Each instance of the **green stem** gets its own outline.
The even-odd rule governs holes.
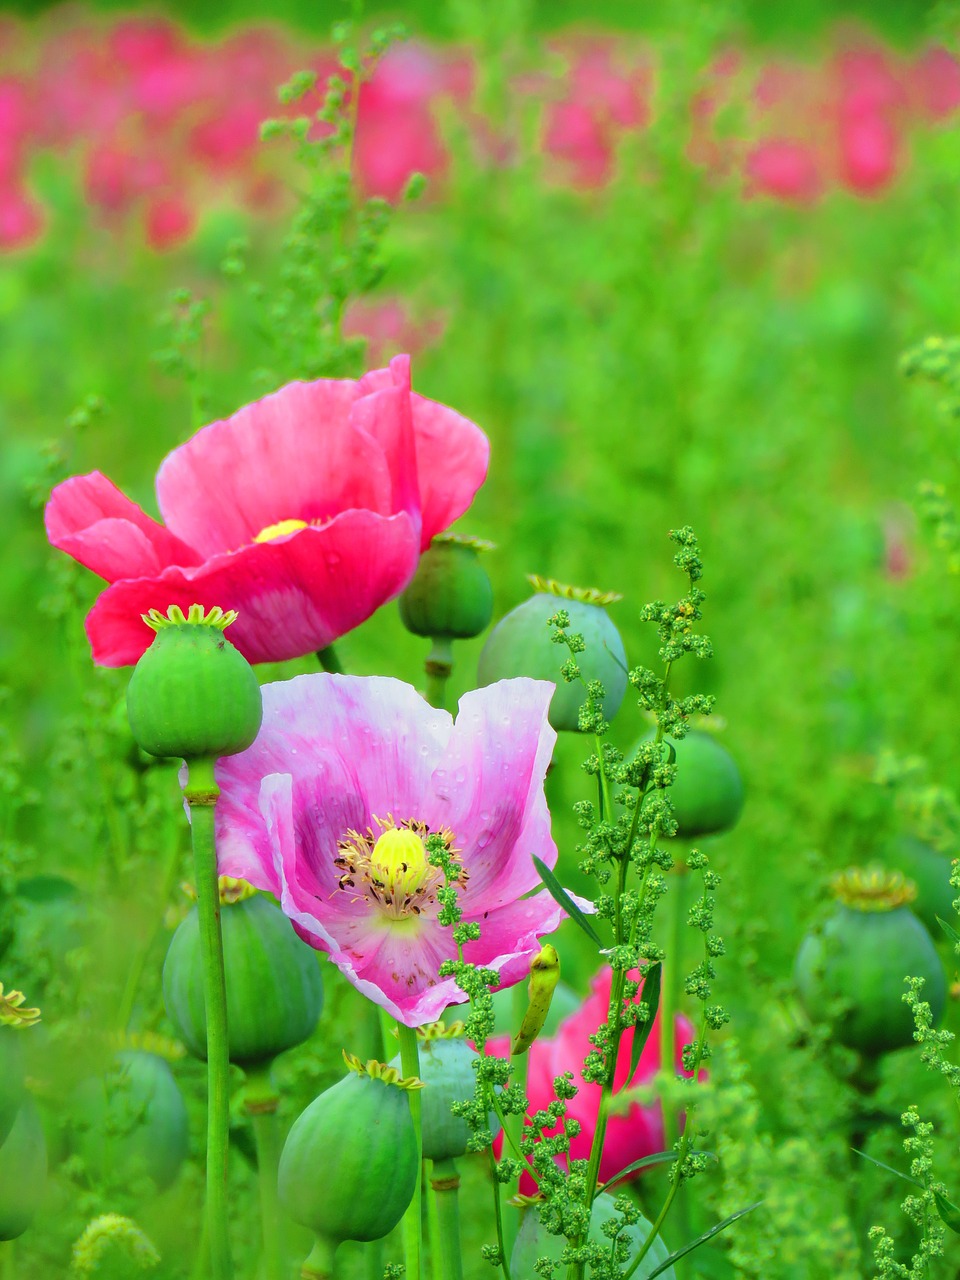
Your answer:
[[[426,689],[426,698],[432,707],[441,709],[445,707],[446,684],[453,669],[452,642],[449,638],[433,637],[431,648],[425,661]]]
[[[499,1183],[496,1175],[497,1171],[497,1162],[492,1145],[487,1149],[493,1184],[493,1195],[495,1223],[501,1270],[505,1280],[512,1280],[504,1237],[503,1222],[499,1189]],[[489,1084],[486,1091],[489,1095]],[[489,1097],[485,1101],[489,1102]]]
[[[367,1242],[364,1247],[364,1268],[368,1280],[382,1280],[384,1272],[384,1238],[382,1237],[376,1240]]]
[[[459,1211],[459,1195],[460,1177],[453,1159],[448,1158],[434,1162],[431,1178],[431,1185],[437,1210],[443,1280],[463,1280]]]
[[[660,1026],[660,1070],[672,1077],[676,1075],[675,1060],[675,1020],[679,1002],[680,979],[683,971],[682,955],[684,912],[685,867],[680,862],[675,868],[673,893],[668,895],[667,904],[670,932],[667,950],[667,967],[661,993]],[[662,1107],[664,1132],[664,1150],[671,1150],[679,1138],[678,1117],[672,1107],[666,1105]]]
[[[518,982],[511,990],[511,1032],[515,1034],[522,1022],[527,1009],[527,994],[525,986]],[[519,1151],[525,1115],[511,1113],[504,1121],[504,1139],[515,1151]],[[526,1092],[529,1057],[529,1051],[512,1058],[511,1084],[518,1085],[522,1092]],[[510,1207],[510,1211],[504,1214],[504,1232],[506,1248],[511,1251],[519,1229],[520,1210]],[[519,1189],[519,1178],[514,1182],[500,1184],[501,1199],[506,1203]]]
[[[403,1217],[402,1226],[406,1267],[405,1280],[420,1280],[421,1274],[422,1207],[421,1200],[421,1180],[418,1176],[413,1198]],[[398,1021],[397,1026],[400,1045],[402,1077],[419,1076],[420,1068],[416,1030]],[[416,1134],[418,1169],[422,1159],[422,1104],[419,1089],[407,1091]]]
[[[323,670],[328,673],[335,674],[343,674],[344,670],[340,662],[339,657],[333,645],[331,644],[322,649],[318,650],[316,655]]]
[[[374,1056],[381,1056],[384,1062],[388,1063],[396,1056],[398,1045],[398,1040],[394,1030],[397,1024],[382,1007],[377,1006],[380,1031],[380,1037],[382,1044],[382,1053]]]
[[[428,1195],[426,1200],[427,1210],[427,1227],[430,1257],[430,1269],[432,1280],[444,1280],[444,1267],[441,1247],[439,1214],[436,1195]],[[423,1162],[424,1176],[432,1178],[433,1162],[425,1158]]]
[[[229,1128],[229,1050],[215,836],[215,806],[219,792],[214,773],[214,758],[198,757],[187,761],[189,778],[183,793],[190,807],[200,933],[207,1043],[208,1104],[206,1170],[206,1217],[210,1250],[212,1280],[230,1280],[232,1272],[227,1227],[227,1171]]]
[[[681,1186],[683,1169],[690,1147],[690,1120],[688,1115],[683,1134],[680,1138],[677,1158],[670,1187],[663,1205],[652,1226],[645,1243],[623,1276],[623,1280],[629,1280],[645,1257],[659,1233]],[[700,1027],[692,1065],[691,1082],[697,1084],[704,1054],[708,1025],[705,1010],[701,1017]],[[705,956],[709,956],[705,946]]]
[[[265,1265],[264,1274],[266,1280],[285,1280],[286,1268],[286,1255],[282,1215],[278,1197],[278,1173],[281,1143],[277,1118],[278,1095],[270,1074],[270,1063],[248,1069],[243,1095],[245,1109],[251,1118],[256,1148],[264,1261]]]
[[[312,1251],[302,1265],[300,1273],[301,1280],[331,1280],[334,1274],[334,1256],[340,1242],[333,1242],[322,1236],[317,1236]]]

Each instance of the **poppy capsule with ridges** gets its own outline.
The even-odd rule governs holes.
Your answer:
[[[492,543],[452,534],[442,534],[435,537],[421,557],[415,576],[398,601],[401,620],[408,631],[421,637],[451,640],[472,638],[478,635],[489,625],[493,610],[493,591],[489,577],[480,560],[480,553],[492,548]]]
[[[423,1087],[417,1078],[401,1079],[397,1070],[372,1060],[365,1063],[344,1054],[351,1073],[318,1096],[294,1122],[280,1158],[278,1187],[281,1204],[294,1221],[313,1230],[318,1240],[301,1273],[305,1276],[328,1274],[334,1252],[343,1240],[370,1241],[383,1237],[397,1225],[412,1200],[420,1170],[417,1139],[407,1091]]]
[[[94,1178],[114,1188],[139,1176],[148,1176],[160,1191],[173,1183],[189,1150],[188,1115],[183,1097],[167,1062],[157,1054],[135,1050],[124,1050],[117,1053],[106,1075],[85,1080],[75,1090],[71,1112],[71,1146],[81,1156]]]
[[[463,1038],[464,1024],[456,1021],[448,1027],[441,1021],[418,1028],[420,1074],[424,1087],[421,1099],[422,1149],[424,1157],[436,1161],[460,1157],[466,1153],[468,1142],[473,1133],[465,1118],[454,1114],[451,1109],[452,1103],[472,1101],[475,1095],[477,1077],[473,1064],[479,1055]],[[488,1115],[488,1125],[494,1138],[499,1132],[500,1126],[495,1114]],[[400,1066],[399,1056],[390,1063],[397,1070]]]
[[[25,1095],[24,1086],[22,1053],[18,1033],[13,1027],[0,1025],[0,1147],[4,1143],[13,1125]]]
[[[19,1108],[6,1140],[0,1148],[0,1242],[13,1240],[23,1234],[30,1225],[42,1201],[46,1185],[47,1167],[46,1143],[40,1114],[32,1098],[26,1096]]]
[[[914,1044],[914,1018],[903,998],[907,976],[924,978],[922,998],[930,1004],[934,1023],[942,1016],[947,998],[944,970],[929,932],[907,905],[915,896],[914,886],[899,873],[873,869],[852,869],[833,878],[832,887],[839,901],[834,913],[803,939],[794,964],[794,979],[801,1002],[812,1021],[829,1023],[834,1038],[841,1044],[872,1057]]]
[[[0,982],[0,1147],[4,1142],[12,1128],[25,1097],[24,1070],[22,1047],[20,1038],[24,1031],[39,1021],[40,1015],[39,1009],[27,1007],[23,993],[16,990],[5,992]]]
[[[623,642],[604,605],[620,599],[619,595],[566,586],[534,576],[529,579],[538,592],[502,618],[487,638],[478,662],[478,685],[485,686],[507,678],[523,676],[552,681],[557,685],[549,709],[549,722],[556,730],[579,731],[579,711],[588,696],[581,680],[566,682],[560,670],[572,655],[566,645],[554,642],[549,619],[562,609],[569,615],[568,634],[582,634],[586,649],[575,657],[584,681],[600,680],[604,687],[603,716],[610,721],[621,705],[627,687],[627,661]]]
[[[737,766],[731,755],[712,733],[691,730],[681,739],[664,739],[663,760],[667,759],[666,748],[672,748],[675,756],[676,777],[667,793],[674,809],[678,839],[694,839],[703,836],[720,834],[735,826],[742,812],[744,801],[744,786]],[[652,732],[641,739],[639,745],[652,742],[656,734]]]
[[[935,940],[945,940],[937,916],[953,925],[956,912],[952,902],[960,896],[960,891],[951,884],[952,859],[919,839],[907,835],[897,838],[885,852],[883,859],[885,865],[900,872],[915,884],[918,894],[911,908],[925,925]]]
[[[323,1004],[323,981],[316,951],[300,939],[282,910],[243,882],[220,877],[222,939],[227,986],[227,1018],[230,1061],[246,1066],[269,1061],[280,1053],[306,1041],[315,1029]],[[171,941],[163,967],[163,993],[167,1014],[192,1055],[206,1059],[207,1033],[203,993],[199,916],[195,906],[180,924]]]
[[[178,606],[171,606],[165,616],[156,609],[144,616],[144,622],[156,631],[156,638],[137,663],[127,689],[127,709],[132,733],[139,746],[150,755],[181,757],[188,760],[199,757],[222,757],[243,751],[255,741],[262,719],[262,698],[254,669],[222,633],[238,615],[216,608],[206,611],[195,603],[185,616]]]

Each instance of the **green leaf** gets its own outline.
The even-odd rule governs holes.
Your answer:
[[[950,925],[940,917],[936,916],[937,920],[942,929],[947,936],[955,945],[960,946],[960,934]]]
[[[739,1219],[754,1211],[763,1203],[762,1199],[733,1214],[711,1228],[700,1236],[685,1245],[671,1254],[653,1270],[648,1273],[647,1280],[652,1280],[666,1271],[677,1261],[695,1250]],[[635,1268],[629,1268],[625,1274],[625,1280],[629,1280]]]
[[[934,1196],[939,1214],[944,1223],[955,1233],[960,1234],[960,1209],[940,1192],[934,1190]]]
[[[884,1163],[856,1148],[850,1148],[853,1152],[878,1167],[892,1174],[916,1187],[923,1189],[923,1184],[915,1179]]]
[[[642,1002],[647,1006],[648,1012],[647,1018],[635,1024],[629,1072],[627,1077],[628,1081],[632,1079],[653,1026],[660,1000],[662,965],[660,961],[655,961],[647,970],[642,989]]]
[[[554,899],[580,927],[597,946],[602,946],[601,940],[583,912],[570,897],[551,871],[541,859],[533,854],[533,861],[537,871],[546,889]]]
[[[596,1194],[600,1194],[632,1174],[646,1168],[673,1162],[678,1158],[675,1149],[652,1154],[631,1163],[598,1187]],[[705,1156],[714,1160],[718,1159],[712,1152],[698,1151],[691,1151],[687,1154]]]

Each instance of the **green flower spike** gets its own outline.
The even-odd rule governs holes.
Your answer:
[[[222,634],[238,615],[215,607],[208,611],[194,603],[186,615],[174,604],[165,615],[154,609],[142,616],[145,623],[158,634],[136,666],[127,691],[127,708],[133,736],[143,750],[155,756],[191,758],[228,756],[246,749],[255,740],[262,718],[261,691],[252,667]]]

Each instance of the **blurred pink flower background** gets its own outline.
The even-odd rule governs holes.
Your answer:
[[[265,118],[315,112],[336,60],[329,48],[308,47],[275,25],[242,30],[208,43],[195,39],[163,17],[126,16],[110,22],[58,13],[57,20],[28,26],[6,18],[0,38],[0,249],[25,248],[41,237],[49,219],[31,185],[31,165],[38,151],[53,152],[74,170],[94,220],[116,231],[128,229],[159,253],[189,242],[208,208],[229,206],[267,217],[284,202],[283,168],[276,149],[259,143],[259,126]],[[690,103],[689,159],[719,175],[738,174],[744,195],[804,204],[840,188],[867,199],[887,191],[908,164],[912,135],[951,119],[960,105],[960,65],[944,48],[930,47],[905,57],[863,34],[841,32],[819,61],[750,57],[745,51],[729,50],[704,69],[701,86]],[[527,102],[539,108],[544,179],[587,190],[601,189],[622,172],[621,142],[656,124],[657,57],[655,49],[632,38],[585,32],[554,39],[545,46],[539,65],[515,77],[512,88],[517,114]],[[354,170],[363,192],[396,201],[415,171],[428,175],[433,198],[440,197],[453,160],[443,120],[454,115],[475,154],[492,164],[510,163],[518,144],[482,117],[476,102],[478,76],[471,52],[413,41],[391,47],[360,94]],[[280,106],[276,88],[304,67],[316,71],[319,86],[301,103]],[[738,106],[744,123],[732,139],[717,123],[723,109]]]

